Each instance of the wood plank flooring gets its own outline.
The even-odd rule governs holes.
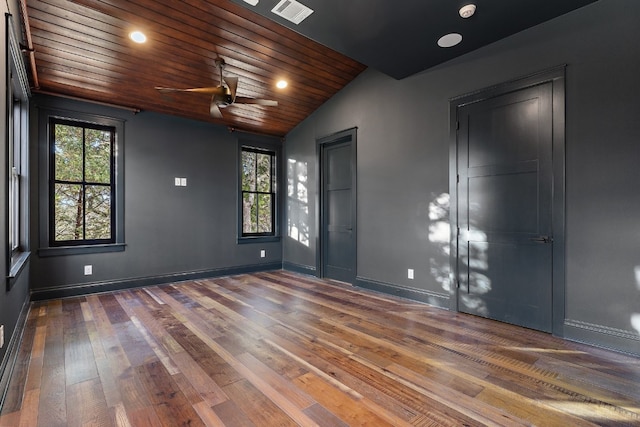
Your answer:
[[[284,271],[186,282],[82,297],[33,303],[19,357],[0,418],[0,426],[375,426],[435,426],[526,425],[549,426],[640,425],[640,359],[561,340],[539,332],[439,309]]]

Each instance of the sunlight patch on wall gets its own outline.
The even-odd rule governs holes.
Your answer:
[[[640,313],[633,313],[631,317],[631,324],[634,329],[640,334]]]
[[[440,255],[438,258],[434,257],[430,258],[430,273],[445,291],[451,292],[451,271],[449,262],[450,246],[450,230],[449,215],[450,197],[448,193],[442,193],[434,198],[429,204],[429,217],[430,223],[428,228],[429,232],[429,241],[437,247]]]
[[[477,224],[471,223],[468,230],[461,230],[459,261],[461,271],[467,271],[469,274],[461,274],[458,279],[460,283],[459,295],[461,304],[473,311],[477,314],[488,317],[490,314],[485,295],[489,294],[492,290],[492,279],[488,276],[489,266],[489,245],[487,242],[487,234],[483,231],[476,229]],[[472,212],[478,210],[478,206],[470,203],[469,208]],[[477,217],[474,215],[470,215],[470,219]]]
[[[639,335],[640,333],[640,313],[633,313],[631,316],[631,323],[632,327],[636,330]],[[640,266],[636,266],[635,268],[635,272],[636,286],[639,292],[640,290]]]
[[[288,237],[298,242],[309,248],[309,217],[308,194],[308,181],[307,162],[303,162],[292,159],[288,159],[287,164],[287,207],[288,211],[287,220],[287,231]]]

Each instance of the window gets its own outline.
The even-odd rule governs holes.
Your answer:
[[[51,117],[49,126],[50,154],[50,208],[51,212],[50,223],[50,246],[65,246],[114,243],[115,206],[114,155],[115,127],[78,122]]]
[[[92,105],[56,98],[41,100],[37,107],[38,129],[38,166],[39,246],[38,253],[41,257],[124,251],[126,246],[124,240],[124,146],[125,120],[76,110],[81,108],[91,111]]]
[[[29,99],[30,93],[26,71],[22,55],[13,25],[12,15],[6,15],[7,31],[7,56],[6,107],[7,111],[6,122],[7,159],[6,168],[7,189],[6,212],[8,220],[7,253],[10,260],[8,264],[8,290],[13,285],[26,263],[29,256],[28,247],[28,225],[29,220],[28,201],[28,137]]]
[[[241,146],[241,192],[240,196],[241,204],[241,237],[253,237],[276,236],[276,207],[277,203],[276,196],[276,151],[253,147]]]
[[[10,248],[12,256],[21,250],[22,239],[21,238],[21,227],[23,224],[21,217],[22,210],[21,203],[22,156],[26,143],[25,128],[22,126],[26,119],[27,112],[23,105],[22,99],[14,98],[10,107],[9,114],[10,125],[9,126],[9,165],[8,169],[9,195],[9,238]]]

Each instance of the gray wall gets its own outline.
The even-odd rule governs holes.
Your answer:
[[[106,116],[125,120],[124,161],[124,218],[126,251],[122,252],[43,257],[33,254],[31,269],[31,289],[37,294],[53,288],[71,290],[89,285],[99,290],[118,283],[126,285],[177,280],[184,274],[216,275],[238,270],[264,267],[281,263],[282,242],[237,244],[237,138],[266,140],[262,137],[229,132],[226,127],[146,112],[136,113],[60,98],[37,96],[32,101],[32,164],[37,165],[38,151],[38,107],[57,108]],[[32,247],[38,250],[38,167],[32,166]],[[187,187],[174,187],[174,177],[187,177]],[[87,264],[93,265],[93,276],[84,276],[82,267]],[[266,258],[260,258],[260,249],[266,249]],[[268,139],[278,144],[278,139]]]
[[[8,236],[7,229],[7,211],[5,207],[7,199],[7,164],[6,157],[7,151],[6,144],[7,140],[5,136],[7,131],[6,120],[2,119],[0,123],[0,133],[1,137],[0,152],[0,203],[1,207],[0,212],[0,272],[2,280],[0,280],[0,325],[4,325],[5,341],[4,347],[0,349],[0,386],[3,386],[8,378],[5,371],[8,351],[12,342],[16,343],[20,329],[18,323],[20,313],[28,299],[29,291],[29,268],[27,264],[22,272],[15,280],[10,291],[7,291],[7,281],[6,277],[7,269]],[[7,2],[0,2],[0,14],[2,18],[2,30],[0,34],[0,54],[2,58],[6,58],[6,37],[4,13],[11,11],[15,17],[18,10],[16,0]],[[0,105],[0,117],[6,118],[6,67],[2,66],[0,70],[0,84],[2,88],[2,95]],[[0,388],[0,399],[4,390]],[[8,3],[10,10],[6,9]]]
[[[525,31],[416,76],[398,81],[369,69],[286,136],[286,159],[307,164],[308,213],[298,213],[298,195],[288,197],[289,222],[309,224],[310,245],[301,245],[297,238],[285,238],[283,253],[285,265],[312,272],[316,267],[316,139],[344,129],[358,126],[358,278],[364,281],[414,290],[435,304],[448,307],[448,260],[441,237],[447,226],[446,203],[449,181],[449,99],[453,97],[567,63],[566,82],[566,290],[565,337],[640,354],[640,318],[640,281],[640,193],[637,186],[640,181],[640,104],[637,78],[640,74],[640,56],[637,42],[640,38],[640,2],[629,0],[604,0]],[[415,268],[415,280],[407,280],[407,268]]]

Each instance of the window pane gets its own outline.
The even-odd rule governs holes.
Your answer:
[[[83,177],[82,173],[83,165],[83,129],[79,127],[57,124],[55,126],[54,152],[55,158],[55,180],[81,182]]]
[[[252,193],[243,194],[243,233],[256,233],[258,229],[256,195]]]
[[[242,236],[258,236],[274,235],[275,231],[274,223],[275,219],[275,176],[276,172],[274,168],[275,162],[275,152],[268,150],[243,146],[241,150],[241,193],[240,198],[242,206],[241,218]]]
[[[82,186],[74,184],[55,184],[55,195],[54,216],[55,220],[54,229],[56,241],[75,240],[82,239],[83,235],[82,231],[83,227],[83,205]]]
[[[271,155],[267,154],[257,154],[257,191],[264,192],[271,192]]]
[[[258,202],[258,233],[272,233],[272,194],[257,194]]]
[[[13,120],[10,124],[10,131],[11,135],[9,140],[11,144],[9,147],[12,152],[12,156],[10,153],[10,162],[12,162],[11,166],[15,168],[18,174],[21,174],[21,163],[22,141],[28,137],[22,133],[23,105],[20,99],[14,100],[12,112]]]
[[[19,246],[20,242],[20,235],[19,231],[20,227],[20,191],[19,186],[20,178],[15,168],[12,169],[9,191],[9,235],[10,249],[13,250]]]
[[[85,136],[85,178],[87,182],[96,183],[104,183],[109,184],[111,180],[111,134],[109,131],[93,129],[86,129]]]
[[[256,187],[255,166],[256,168],[256,153],[246,151],[242,151],[242,191],[255,191]]]
[[[107,186],[87,186],[85,195],[86,199],[86,214],[85,219],[86,223],[85,230],[85,239],[111,239],[111,189]]]

